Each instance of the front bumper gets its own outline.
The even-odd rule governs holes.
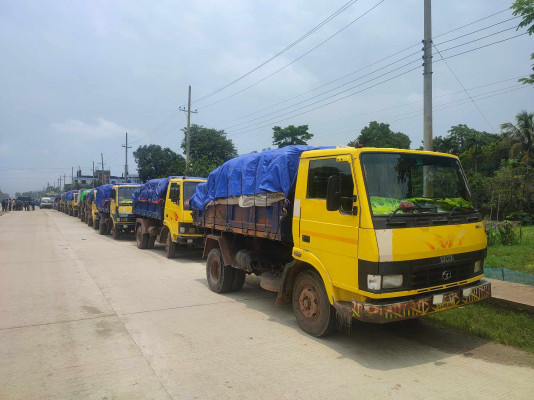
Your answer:
[[[203,247],[204,245],[204,237],[202,236],[179,236],[175,239],[178,244],[194,246],[195,247]]]
[[[454,289],[416,296],[404,301],[400,300],[398,301],[375,303],[362,302],[354,299],[350,302],[335,302],[334,305],[337,311],[338,315],[344,319],[354,318],[365,322],[380,323],[384,323],[417,318],[425,315],[456,308],[466,305],[475,303],[485,299],[491,297],[491,284],[485,280],[481,280],[469,285]]]

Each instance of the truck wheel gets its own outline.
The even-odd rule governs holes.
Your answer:
[[[167,258],[172,259],[170,258],[175,258],[176,254],[176,244],[172,241],[172,237],[170,231],[169,231],[167,235],[166,246],[166,254]]]
[[[323,337],[332,333],[335,328],[335,311],[329,302],[325,288],[320,275],[314,271],[309,270],[305,270],[298,275],[293,289],[292,302],[294,313],[301,328],[307,333],[316,337]]]
[[[92,222],[92,218],[88,216],[87,219],[87,225],[90,227],[92,227],[93,223]]]
[[[98,227],[100,236],[101,235],[105,235],[107,233],[107,229],[106,224],[102,221],[100,221]]]
[[[99,222],[99,220],[93,220],[93,224],[92,225],[94,229],[99,229],[100,220]]]
[[[142,231],[141,226],[139,226],[136,231],[136,239],[137,247],[140,249],[146,249],[148,246],[148,234],[143,234]]]
[[[234,278],[232,287],[231,291],[237,291],[241,290],[244,284],[246,277],[246,272],[242,270],[233,268],[231,269],[234,269]]]
[[[121,236],[121,232],[120,231],[117,227],[116,224],[112,229],[112,236],[114,240],[119,240]]]
[[[156,238],[155,236],[152,236],[148,234],[147,233],[148,237],[148,241],[147,248],[149,249],[153,249],[155,244]]]
[[[221,252],[219,248],[214,248],[208,254],[206,266],[206,274],[209,287],[213,292],[220,293],[228,292],[233,290],[234,286],[235,269],[230,266],[224,266]]]

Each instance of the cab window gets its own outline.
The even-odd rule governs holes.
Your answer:
[[[177,183],[173,182],[170,186],[169,193],[170,200],[177,205],[180,205],[180,185]]]
[[[348,162],[339,162],[334,158],[313,160],[309,162],[307,198],[312,199],[322,199],[326,200],[328,179],[332,176],[339,176],[341,183],[341,189],[340,193],[341,197],[341,211],[346,212],[352,212],[354,189],[351,166]]]

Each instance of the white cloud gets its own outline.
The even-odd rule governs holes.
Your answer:
[[[83,121],[71,119],[64,122],[54,123],[51,125],[52,129],[59,133],[67,135],[76,135],[76,137],[88,140],[117,138],[118,137],[123,137],[127,131],[130,137],[139,136],[139,131],[135,129],[131,129],[121,126],[114,122],[98,117],[93,124],[84,122]]]

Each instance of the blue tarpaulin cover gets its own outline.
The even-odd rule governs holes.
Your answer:
[[[98,187],[96,191],[95,201],[98,211],[105,212],[109,213],[109,206],[110,194],[111,190],[114,185],[112,184],[106,184]]]
[[[305,151],[326,148],[302,145],[293,145],[277,149],[273,149],[241,156],[228,161],[210,173],[207,182],[198,185],[195,193],[190,201],[191,209],[202,210],[211,201],[232,196],[251,195],[262,193],[270,193],[283,192],[288,198],[296,177],[300,155]]]
[[[164,204],[167,192],[169,181],[174,178],[180,178],[183,176],[171,176],[164,178],[158,178],[150,180],[134,191],[132,195],[133,205],[133,213],[143,216],[163,220],[163,214]],[[204,179],[206,178],[189,177],[188,175],[187,179]]]

